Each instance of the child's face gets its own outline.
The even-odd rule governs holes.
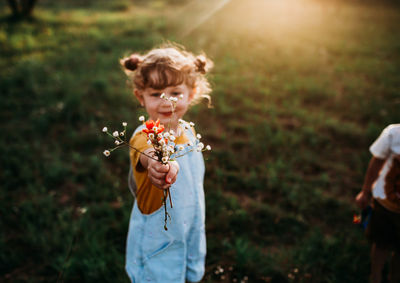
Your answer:
[[[175,86],[170,86],[163,89],[159,89],[147,88],[143,90],[135,90],[135,95],[138,99],[142,106],[144,106],[148,114],[150,119],[155,120],[159,119],[161,123],[167,128],[170,126],[170,128],[176,130],[178,126],[178,122],[184,115],[188,109],[194,95],[194,90],[189,88],[186,84],[182,84]],[[171,102],[161,98],[160,97],[163,92],[167,98],[174,97],[178,98],[175,109],[173,114],[172,109]],[[183,96],[181,99],[181,93]]]

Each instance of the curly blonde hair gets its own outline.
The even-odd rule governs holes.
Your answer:
[[[205,75],[213,66],[213,62],[203,54],[196,56],[176,44],[169,43],[153,49],[143,55],[135,53],[127,57],[120,60],[120,62],[131,83],[133,88],[140,90],[150,87],[156,89],[160,89],[185,83],[191,89],[196,89],[191,105],[198,104],[204,97],[211,105],[211,98],[209,94],[212,91],[210,85]]]

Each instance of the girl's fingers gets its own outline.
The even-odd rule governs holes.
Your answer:
[[[170,168],[169,164],[164,164],[158,163],[153,167],[157,172],[162,173],[166,173],[168,172]]]
[[[169,163],[169,170],[165,178],[165,182],[168,184],[171,184],[175,182],[176,180],[177,175],[179,170],[179,166],[177,162],[174,161]]]
[[[153,177],[157,179],[163,180],[165,178],[166,174],[167,173],[161,173],[153,168],[149,168],[148,173],[148,175]]]

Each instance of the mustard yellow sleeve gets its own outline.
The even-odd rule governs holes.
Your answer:
[[[149,214],[159,209],[162,205],[162,199],[164,196],[164,191],[152,185],[152,184],[148,178],[148,173],[147,169],[142,167],[140,163],[140,153],[153,146],[147,144],[147,135],[143,132],[138,132],[131,138],[130,142],[130,146],[136,148],[137,150],[130,148],[130,157],[134,176],[137,188],[136,194],[136,198],[139,209],[143,214]]]

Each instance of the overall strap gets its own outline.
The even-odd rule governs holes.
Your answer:
[[[134,198],[135,196],[136,198],[136,192],[137,188],[133,173],[132,163],[130,160],[130,166],[128,176],[128,186]],[[137,132],[141,131],[144,127],[144,125],[142,125],[137,128],[136,129],[132,135],[131,138],[132,139]]]

